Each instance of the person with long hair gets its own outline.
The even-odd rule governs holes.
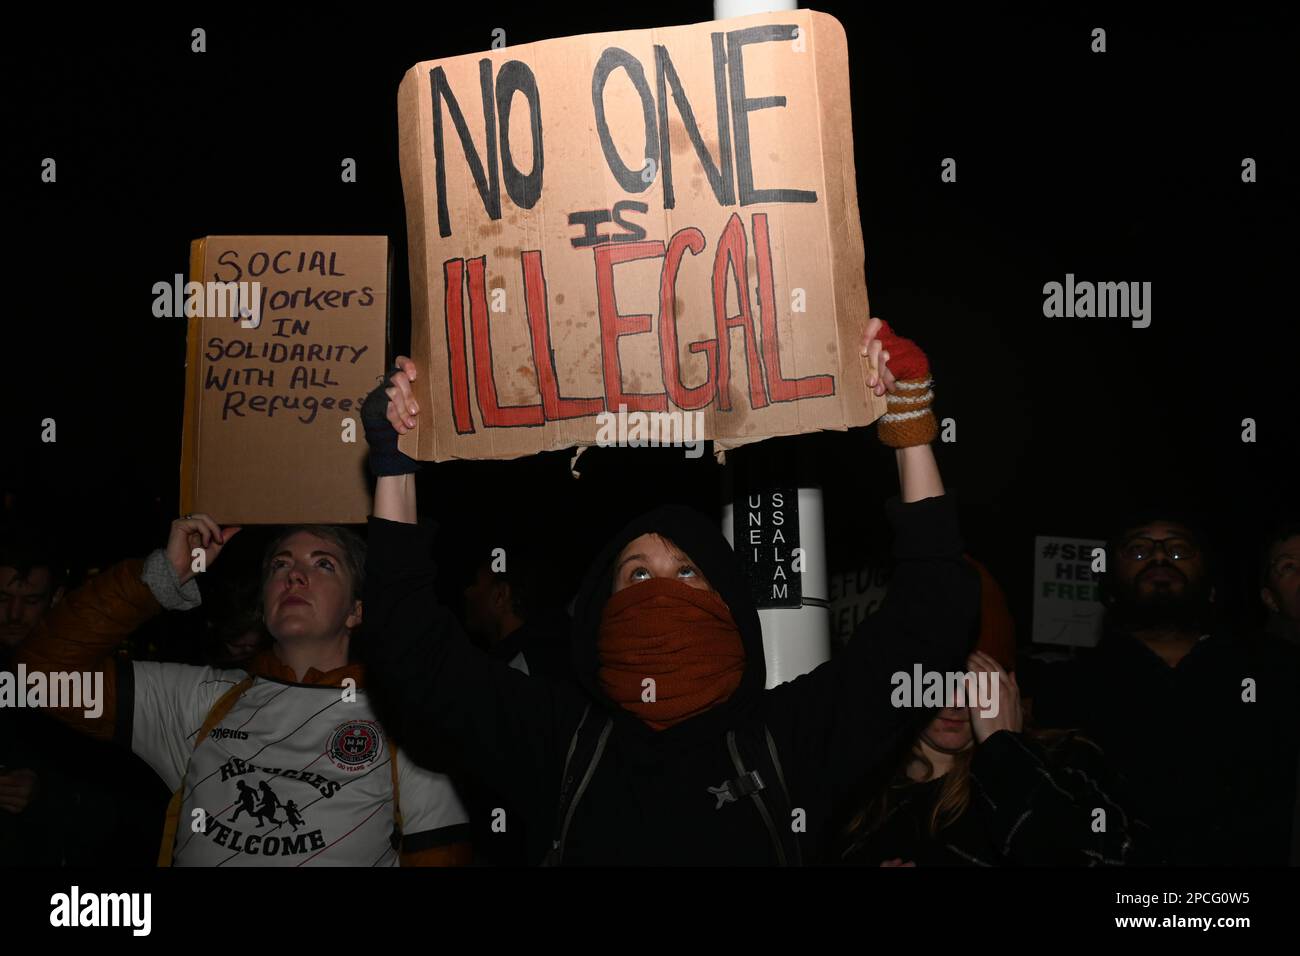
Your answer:
[[[974,651],[968,661],[968,672],[997,682],[994,707],[982,707],[980,702],[948,702],[911,742],[889,778],[850,822],[842,858],[845,863],[879,866],[982,865],[1124,865],[1152,861],[1143,826],[1122,804],[1117,784],[1099,748],[1074,732],[1041,732],[1028,728],[1015,675],[983,650]]]

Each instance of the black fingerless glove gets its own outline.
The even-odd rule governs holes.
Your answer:
[[[420,462],[407,456],[398,449],[398,434],[387,418],[386,411],[389,400],[386,390],[389,386],[387,378],[366,397],[361,409],[362,422],[369,449],[369,468],[376,477],[412,474],[419,470]]]

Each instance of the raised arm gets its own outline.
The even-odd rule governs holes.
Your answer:
[[[412,360],[400,357],[389,385],[372,393],[363,412],[377,482],[368,553],[363,634],[359,647],[381,721],[416,761],[432,768],[465,768],[506,798],[518,798],[525,806],[539,793],[556,790],[560,751],[580,716],[582,703],[575,692],[495,662],[470,644],[455,617],[439,603],[435,588],[436,569],[430,555],[433,524],[417,521],[415,475],[418,464],[397,451],[397,435],[411,428],[419,411],[408,387],[418,372]]]
[[[796,750],[809,773],[830,785],[836,800],[849,798],[868,770],[891,754],[903,734],[918,726],[925,713],[913,707],[894,707],[895,674],[959,669],[966,658],[978,609],[978,575],[964,560],[955,507],[946,494],[930,444],[937,432],[932,412],[928,361],[916,345],[893,334],[881,320],[870,320],[862,352],[871,367],[868,382],[878,395],[888,393],[888,412],[878,424],[880,439],[895,448],[901,495],[886,502],[886,514],[893,529],[895,569],[880,609],[861,623],[845,651],[812,672],[768,692],[774,718],[787,724]]]
[[[895,454],[899,477],[901,501],[905,503],[917,502],[927,498],[944,496],[945,492],[931,445],[926,444],[895,449]]]
[[[166,547],[153,552],[146,560],[126,560],[96,575],[45,614],[18,650],[17,659],[31,672],[67,672],[103,674],[103,689],[98,714],[87,716],[86,708],[49,708],[52,715],[77,730],[99,739],[130,742],[125,732],[131,714],[118,714],[119,691],[124,681],[131,681],[129,662],[120,674],[114,651],[132,633],[164,608],[183,609],[199,605],[199,595],[192,568],[192,550],[201,547],[208,562],[213,561],[239,528],[222,529],[207,515],[190,515],[173,522]]]

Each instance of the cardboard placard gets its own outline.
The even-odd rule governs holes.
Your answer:
[[[675,416],[679,430],[698,425],[720,450],[773,436],[866,425],[883,413],[885,404],[865,387],[867,369],[858,352],[869,313],[854,169],[846,37],[834,17],[804,10],[662,29],[570,37],[420,63],[406,73],[399,90],[400,160],[408,226],[413,315],[412,352],[422,373],[416,384],[420,426],[401,440],[404,453],[421,459],[508,458],[571,446],[609,443],[612,416]]]
[[[1100,640],[1106,607],[1100,601],[1100,586],[1092,570],[1093,549],[1105,547],[1105,541],[1056,536],[1035,536],[1035,586],[1033,612],[1033,642],[1040,643],[1092,647]]]
[[[384,374],[388,294],[388,242],[386,237],[284,236],[214,236],[192,242],[190,277],[206,304],[189,308],[185,412],[181,469],[181,512],[209,512],[220,524],[364,522],[371,509],[360,405]],[[210,293],[221,284],[232,284],[239,290],[242,308],[233,312]]]

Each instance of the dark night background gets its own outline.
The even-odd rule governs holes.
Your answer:
[[[1244,582],[1260,531],[1294,506],[1297,396],[1293,272],[1296,170],[1285,131],[1294,124],[1294,30],[1261,14],[1143,18],[1104,9],[1076,14],[918,13],[912,19],[859,15],[857,5],[817,4],[843,21],[849,37],[858,189],[872,309],[930,352],[941,416],[957,419],[957,443],[937,447],[946,483],[959,494],[969,545],[1003,583],[1024,634],[1029,630],[1034,534],[1103,536],[1120,512],[1150,500],[1194,507],[1208,517]],[[478,5],[337,13],[321,7],[294,21],[205,9],[189,15],[70,28],[52,17],[10,37],[6,113],[10,224],[9,315],[3,347],[3,482],[9,510],[60,527],[72,562],[93,567],[161,545],[177,506],[185,324],[151,316],[152,284],[187,269],[189,240],[208,234],[388,234],[396,248],[392,293],[394,348],[409,340],[406,230],[397,159],[396,89],[416,61],[484,50],[499,26],[513,45],[556,36],[687,23],[708,19],[709,5],[598,5],[588,11]],[[723,468],[670,451],[589,451],[581,481],[570,479],[564,452],[519,462],[440,464],[422,477],[422,506],[447,523],[442,545],[454,564],[459,544],[488,525],[555,526],[555,565],[579,573],[598,540],[624,517],[668,498],[716,509]],[[870,431],[772,442],[784,457],[793,452],[825,486],[832,569],[852,568],[877,547],[882,499],[897,490],[893,463]],[[1152,321],[1044,319],[1042,285],[1070,273],[1092,281],[1152,281]],[[40,161],[57,158],[58,184],[40,183]],[[190,53],[192,27],[207,29],[208,53]],[[40,443],[40,420],[57,419],[58,443]],[[358,183],[340,182],[341,158],[357,159]],[[1107,29],[1107,53],[1089,52],[1092,27]],[[942,158],[957,158],[958,182],[940,183]],[[1241,160],[1257,159],[1258,183],[1241,182]],[[1257,420],[1257,443],[1240,441],[1245,417]]]

